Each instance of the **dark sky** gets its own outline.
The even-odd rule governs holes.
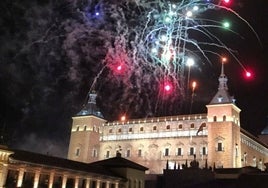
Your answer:
[[[126,112],[128,116],[133,118],[150,116],[169,115],[188,113],[189,101],[184,102],[179,109],[181,102],[178,95],[168,101],[162,101],[155,97],[159,80],[156,71],[142,68],[137,64],[126,70],[133,74],[122,75],[114,73],[103,67],[102,61],[107,53],[110,45],[116,50],[116,45],[111,45],[108,41],[115,41],[114,31],[116,27],[116,14],[112,19],[105,11],[105,6],[97,1],[78,0],[74,1],[69,0],[55,1],[1,0],[0,5],[0,125],[2,143],[15,147],[38,152],[62,156],[67,150],[71,125],[71,117],[79,111],[87,99],[87,94],[95,80],[96,82],[95,88],[99,94],[97,101],[100,108],[106,118],[110,120],[117,119],[121,114]],[[231,58],[225,66],[225,73],[229,79],[228,83],[230,94],[236,98],[236,104],[241,110],[241,126],[256,135],[267,125],[268,103],[268,89],[266,81],[268,77],[268,35],[268,13],[266,0],[232,0],[231,7],[250,24],[259,37],[260,42],[245,22],[232,16],[225,12],[214,13],[208,12],[207,17],[220,20],[226,16],[230,18],[232,30],[238,33],[224,34],[224,42],[235,51],[243,67],[253,72],[253,79],[244,79],[243,74],[243,68]],[[205,105],[208,104],[217,90],[221,63],[206,63],[200,62],[191,69],[191,80],[198,80],[198,84],[192,110],[193,113],[206,113]],[[135,19],[129,19],[133,15],[126,13],[130,26],[136,25]],[[117,1],[103,1],[104,4],[116,4]],[[218,62],[220,60],[212,56],[212,61]],[[96,17],[95,12],[106,16]],[[109,68],[113,69],[112,64],[109,64]]]

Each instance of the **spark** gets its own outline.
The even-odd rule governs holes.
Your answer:
[[[224,32],[229,32],[240,35],[232,30],[228,21],[223,23],[213,18],[207,18],[205,14],[213,12],[217,17],[217,12],[221,12],[232,15],[242,22],[247,24],[249,28],[257,37],[256,33],[246,20],[242,18],[239,14],[229,7],[230,1],[224,0],[215,1],[195,0],[169,1],[160,0],[146,1],[133,1],[127,0],[118,2],[113,4],[109,1],[103,0],[96,4],[91,3],[91,9],[94,10],[94,6],[98,8],[98,20],[89,16],[87,23],[93,27],[100,29],[104,28],[109,32],[110,36],[106,42],[105,47],[107,51],[102,62],[104,66],[110,69],[114,77],[120,76],[126,86],[126,93],[131,88],[139,88],[139,92],[143,90],[143,83],[148,84],[149,80],[154,80],[154,82],[159,82],[166,78],[172,82],[173,88],[165,88],[166,91],[177,89],[173,94],[179,96],[184,101],[185,91],[188,86],[187,81],[187,62],[189,56],[211,64],[211,56],[221,57],[221,53],[226,53],[234,59],[245,70],[244,66],[237,56],[234,50],[229,48],[224,39]],[[162,85],[158,83],[158,88]]]

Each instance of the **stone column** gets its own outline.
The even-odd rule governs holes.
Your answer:
[[[110,185],[110,181],[107,181],[106,184],[106,188],[109,188]]]
[[[100,188],[100,185],[101,181],[99,180],[97,180],[96,184],[96,188]]]
[[[68,178],[67,175],[63,175],[62,182],[62,188],[66,188],[67,178]]]
[[[34,181],[34,183],[33,188],[38,188],[39,181],[40,175],[40,171],[39,170],[35,172]]]
[[[17,182],[17,187],[21,187],[23,182],[24,173],[24,169],[20,168],[19,171]]]
[[[115,188],[119,188],[119,182],[116,182],[115,184]]]
[[[48,188],[52,188],[53,186],[54,181],[54,177],[55,173],[54,172],[50,172],[49,179],[49,183],[48,181],[49,185],[48,183]]]
[[[79,177],[75,177],[75,181],[74,188],[78,188],[79,184]]]
[[[90,178],[87,178],[86,181],[86,188],[89,188],[90,186]]]
[[[3,164],[2,166],[1,164],[0,171],[0,188],[3,188],[6,182],[8,171],[8,165],[7,164]]]

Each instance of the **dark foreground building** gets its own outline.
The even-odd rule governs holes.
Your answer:
[[[24,151],[10,149],[4,146],[0,146],[0,188],[14,188],[18,187],[31,188],[144,188],[144,179],[147,168],[121,157],[121,155],[117,155],[116,157],[90,164],[40,154]]]
[[[229,168],[202,168],[204,169],[199,168],[199,163],[195,160],[190,163],[190,167],[187,166],[187,163],[183,165],[182,169],[175,167],[172,169],[168,169],[168,163],[167,168],[163,170],[163,174],[154,176],[152,175],[148,176],[146,182],[145,187],[148,188],[267,188],[268,184],[268,175],[267,171],[262,171],[255,167]]]

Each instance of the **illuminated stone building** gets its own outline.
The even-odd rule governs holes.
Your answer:
[[[192,160],[195,156],[202,168],[207,162],[208,166],[214,166],[217,168],[239,168],[245,166],[253,166],[264,170],[264,163],[268,162],[268,146],[263,143],[254,136],[243,129],[240,124],[240,110],[236,105],[234,99],[228,94],[227,79],[222,65],[221,75],[219,77],[219,86],[216,94],[208,105],[206,114],[194,114],[149,118],[110,122],[106,121],[96,107],[96,93],[90,93],[88,103],[73,119],[68,155],[68,159],[84,162],[91,162],[108,158],[115,156],[117,152],[121,152],[123,156],[130,160],[145,166],[149,168],[148,173],[153,174],[163,173],[167,159],[172,168],[176,165],[185,163]]]

